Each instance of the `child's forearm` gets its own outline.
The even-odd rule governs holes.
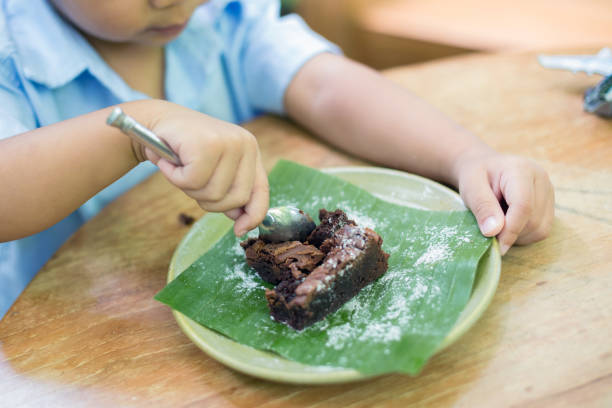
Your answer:
[[[416,173],[453,185],[458,189],[465,204],[474,214],[484,236],[497,236],[502,255],[515,243],[525,244],[543,239],[550,231],[554,214],[554,191],[546,172],[528,159],[497,153],[472,134],[459,126],[433,108],[368,68],[337,56],[322,54],[309,61],[298,73],[286,92],[285,105],[290,115],[325,139],[363,158]]]
[[[11,137],[0,141],[0,182],[3,198],[0,202],[0,241],[14,240],[41,231],[64,218],[102,189],[123,175],[138,163],[132,151],[130,139],[118,130],[106,125],[106,118],[110,112],[108,108]],[[125,111],[146,123],[157,108],[157,101],[139,101],[122,105]]]
[[[432,107],[370,69],[341,57],[323,53],[309,61],[298,73],[287,90],[285,104],[290,116],[329,142],[338,145],[356,155],[375,162],[416,173],[457,186],[456,164],[461,156],[490,153],[490,148],[472,134],[456,124]]]

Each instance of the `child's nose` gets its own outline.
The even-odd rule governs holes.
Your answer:
[[[149,0],[149,3],[152,7],[157,8],[165,8],[173,6],[181,3],[185,1],[183,0]]]

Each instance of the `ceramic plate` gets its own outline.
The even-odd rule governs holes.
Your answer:
[[[272,353],[258,350],[238,343],[193,321],[179,312],[173,311],[175,317],[182,330],[199,348],[218,361],[243,373],[265,379],[281,382],[303,384],[323,384],[347,382],[365,379],[367,376],[351,369],[311,366],[291,361]],[[365,189],[380,198],[394,203],[422,209],[441,210],[463,210],[465,206],[457,193],[433,181],[407,173],[387,169],[367,167],[339,167],[322,170],[326,173],[332,174]],[[501,258],[496,240],[480,261],[471,297],[454,326],[436,350],[436,354],[453,343],[473,325],[488,306],[496,290],[501,270]],[[168,282],[172,280],[202,255],[231,228],[232,222],[221,214],[207,214],[194,224],[175,251],[169,267]]]

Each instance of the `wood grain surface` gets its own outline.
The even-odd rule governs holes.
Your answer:
[[[157,174],[116,200],[82,228],[57,252],[0,322],[0,407],[71,407],[94,406],[149,407],[368,407],[372,406],[547,407],[612,407],[612,123],[582,111],[582,93],[600,78],[539,68],[535,53],[460,57],[440,62],[388,70],[386,76],[417,93],[500,150],[532,157],[547,169],[556,188],[556,216],[551,236],[547,240],[527,247],[514,247],[503,259],[502,277],[491,305],[474,327],[456,343],[431,359],[419,376],[389,375],[358,383],[313,387],[278,384],[252,378],[224,367],[198,349],[179,329],[169,309],[152,298],[164,285],[172,252],[189,228],[178,220],[181,213],[199,218],[204,212]],[[320,167],[362,163],[322,143],[282,118],[264,117],[246,125],[258,137],[267,170],[281,157]]]
[[[510,2],[499,0],[464,0],[460,1],[438,0],[383,0],[364,2],[355,12],[356,25],[359,30],[374,33],[479,51],[519,50],[579,46],[589,46],[608,42],[612,31],[609,21],[612,16],[612,8],[607,0],[584,0],[580,1],[562,0],[517,0]]]
[[[482,0],[299,0],[296,10],[313,29],[340,46],[346,55],[375,68],[380,69],[474,52],[519,51],[590,46],[609,43],[612,36],[612,8],[608,0]]]

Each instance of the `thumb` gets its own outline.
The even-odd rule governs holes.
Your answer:
[[[255,178],[250,200],[243,208],[243,213],[235,220],[234,231],[237,236],[241,236],[250,230],[255,228],[263,221],[269,206],[269,187],[267,175],[261,163],[261,160],[258,156]]]
[[[462,199],[475,216],[482,234],[488,237],[496,236],[502,229],[504,225],[504,214],[500,204],[489,184],[485,174],[479,179],[474,178],[470,180],[469,184],[462,187],[460,192]]]

